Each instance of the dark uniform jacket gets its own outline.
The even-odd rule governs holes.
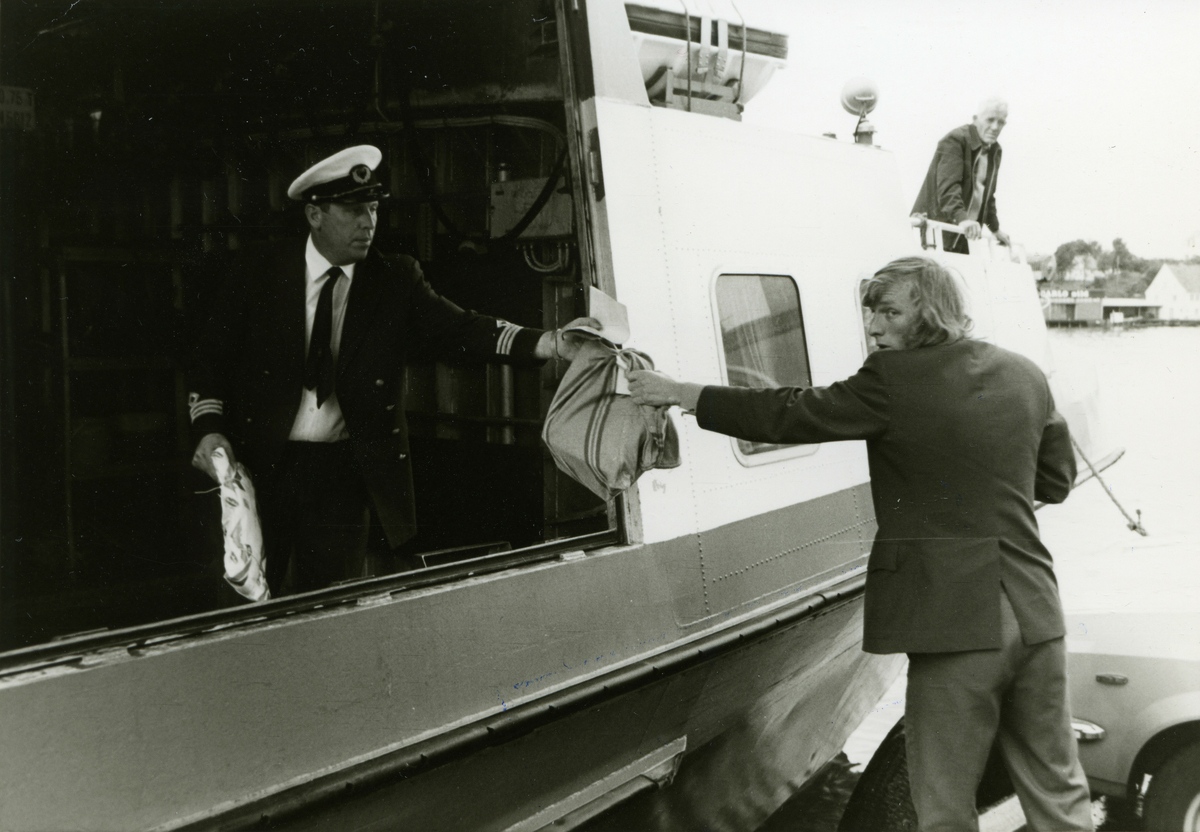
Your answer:
[[[868,565],[863,650],[874,653],[950,652],[1000,647],[1000,582],[1015,610],[1025,642],[1032,644],[1065,635],[1064,625],[1051,556],[1040,540],[1033,505],[1035,500],[1056,503],[1065,500],[1075,478],[1075,461],[1067,425],[1055,409],[1044,373],[1027,358],[979,341],[963,340],[952,344],[908,350],[874,352],[853,377],[824,388],[750,389],[706,386],[695,411],[701,427],[745,439],[778,443],[812,443],[866,439],[877,530]]]
[[[435,293],[424,278],[418,261],[406,256],[384,257],[373,249],[356,266],[347,303],[336,371],[336,391],[355,459],[390,544],[396,546],[416,533],[415,513],[402,380],[406,359],[417,346],[423,354],[450,360],[530,359],[541,332],[465,311]],[[250,249],[239,259],[225,283],[199,338],[189,379],[193,433],[198,438],[213,431],[225,434],[254,477],[267,477],[280,458],[300,404],[305,357],[306,269],[304,239]]]
[[[932,220],[960,225],[967,217],[974,189],[974,156],[984,145],[974,124],[966,124],[951,131],[941,139],[911,212],[925,215]],[[998,141],[986,148],[989,157],[988,172],[982,199],[983,208],[978,221],[995,232],[1000,228],[995,202],[995,192],[1002,151]]]

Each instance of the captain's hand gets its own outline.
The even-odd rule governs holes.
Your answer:
[[[981,227],[979,222],[971,220],[966,220],[958,225],[961,232],[969,239],[974,240],[981,238]]]
[[[192,465],[208,474],[214,481],[221,484],[212,462],[212,453],[219,448],[223,449],[228,460],[231,468],[235,465],[236,459],[231,445],[225,436],[219,433],[208,433],[198,443],[192,459]]]
[[[640,405],[657,406],[677,405],[681,403],[681,384],[665,374],[654,370],[631,370],[627,374],[629,392],[634,402]]]
[[[571,321],[564,327],[550,332],[551,339],[552,357],[570,361],[575,358],[586,338],[584,334],[568,331],[580,327],[587,327],[603,333],[603,326],[597,319],[589,317],[581,317]]]
[[[998,230],[994,234],[999,243],[1005,246],[1011,246],[1011,241],[1009,235],[1002,231]]]

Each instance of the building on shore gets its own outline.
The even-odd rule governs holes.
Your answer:
[[[1159,304],[1147,298],[1123,298],[1093,297],[1085,290],[1068,291],[1064,290],[1051,290],[1040,293],[1046,324],[1052,326],[1078,326],[1116,324],[1134,321],[1158,320],[1159,316]]]
[[[1177,320],[1200,321],[1200,264],[1165,263],[1159,270],[1145,291],[1146,300],[1161,305],[1160,318],[1164,320]]]

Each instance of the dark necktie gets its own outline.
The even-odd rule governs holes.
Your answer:
[[[333,289],[343,273],[339,267],[333,267],[326,272],[327,278],[320,292],[315,314],[305,370],[304,385],[306,389],[316,389],[318,409],[333,392],[335,371],[332,349],[333,321]]]

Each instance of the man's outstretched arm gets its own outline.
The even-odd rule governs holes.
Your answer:
[[[1073,445],[1068,425],[1065,420],[1057,410],[1052,408],[1044,429],[1038,453],[1035,487],[1035,499],[1047,503],[1061,503],[1066,499],[1075,481],[1077,469]]]

